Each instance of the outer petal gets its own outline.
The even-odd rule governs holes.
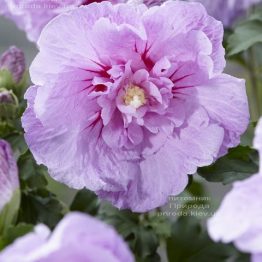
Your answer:
[[[57,79],[57,74],[66,71],[80,69],[87,71],[86,69],[99,71],[101,68],[98,63],[103,64],[105,56],[109,57],[110,51],[103,46],[110,45],[111,41],[102,41],[95,36],[98,41],[94,43],[90,36],[93,27],[97,21],[99,23],[95,26],[102,31],[101,23],[108,25],[106,17],[112,19],[113,23],[123,28],[123,34],[125,34],[125,26],[131,25],[135,28],[143,28],[138,15],[146,8],[142,5],[136,8],[141,10],[141,12],[136,11],[128,5],[118,5],[114,8],[108,1],[102,4],[95,3],[81,7],[76,12],[72,11],[67,14],[62,14],[51,21],[44,29],[38,42],[38,45],[41,51],[33,62],[30,72],[33,83],[37,85],[42,85],[50,79]],[[116,26],[113,32],[111,32],[110,37],[115,37]],[[52,64],[47,63],[52,59]],[[45,67],[45,72],[41,69]],[[79,76],[78,73],[74,75]]]
[[[246,129],[248,125],[249,121],[249,116],[248,103],[245,89],[245,85],[244,80],[238,79],[225,74],[220,76],[215,77],[209,81],[204,85],[199,86],[195,88],[197,97],[200,105],[205,108],[211,120],[218,124],[224,128],[225,134],[223,144],[220,151],[220,155],[227,153],[227,148],[235,146],[239,144],[240,140],[240,136]]]
[[[223,128],[215,124],[209,124],[207,114],[201,110],[194,114],[189,120],[189,126],[183,129],[174,137],[167,140],[164,145],[154,154],[147,155],[147,151],[144,152],[144,160],[135,163],[139,169],[135,171],[127,191],[118,192],[112,193],[104,191],[97,192],[99,195],[111,201],[120,208],[128,208],[138,212],[143,212],[165,204],[169,195],[176,195],[182,192],[186,186],[188,181],[187,174],[194,174],[198,166],[203,166],[211,164],[218,153],[224,134]],[[208,122],[204,123],[202,113]],[[135,170],[135,164],[132,169]]]
[[[62,125],[60,129],[55,129],[44,124],[37,118],[34,110],[35,96],[38,90],[38,86],[33,86],[26,92],[26,97],[28,101],[28,107],[22,119],[23,126],[26,132],[25,137],[28,144],[38,163],[48,165],[49,171],[53,178],[70,186],[79,189],[85,187],[96,191],[102,188],[106,189],[106,185],[110,180],[115,181],[111,187],[106,190],[119,190],[119,186],[123,191],[131,179],[135,170],[130,167],[129,162],[123,160],[133,159],[138,157],[133,152],[127,153],[120,151],[113,151],[109,147],[102,143],[99,137],[102,123],[98,122],[94,127],[84,128],[75,127],[74,129],[69,129]],[[121,171],[126,169],[126,174]],[[114,178],[110,178],[114,172]]]
[[[253,227],[248,230],[248,231],[235,241],[235,245],[241,250],[247,250],[252,253],[261,253],[262,251],[262,226],[260,225],[258,225],[258,221],[254,220],[254,222]],[[257,218],[257,220],[261,220],[261,216]]]
[[[49,228],[44,225],[38,225],[37,227],[36,225],[34,232],[30,233],[23,237],[16,240],[12,245],[8,247],[1,253],[0,254],[0,262],[18,262],[16,261],[25,262],[33,262],[33,261],[29,259],[28,255],[36,250],[38,250],[41,246],[45,244],[49,237],[51,233],[49,229]]]
[[[98,175],[93,175],[93,165],[87,165],[86,160],[91,162],[95,160],[95,154],[93,159],[91,154],[88,156],[84,154],[92,150],[94,144],[89,144],[83,151],[83,148],[88,144],[81,142],[81,137],[86,135],[88,138],[93,136],[94,142],[96,138],[95,129],[93,131],[94,133],[75,127],[75,129],[67,129],[64,125],[58,130],[48,126],[43,125],[39,119],[36,116],[34,109],[34,102],[35,96],[38,90],[38,87],[34,86],[27,90],[26,97],[29,105],[22,119],[23,126],[26,132],[25,137],[28,144],[36,159],[39,164],[45,164],[49,167],[49,171],[53,178],[63,182],[72,187],[80,189],[85,186],[92,190],[97,190],[103,183]],[[72,179],[71,175],[74,175],[74,179]]]
[[[220,240],[227,243],[233,241],[242,251],[256,253],[262,252],[262,228],[261,224],[262,212],[262,202],[257,200],[262,198],[262,175],[255,175],[244,181],[235,183],[231,192],[228,193],[217,212],[208,222],[208,230],[211,237],[216,241]]]
[[[223,28],[222,23],[207,15],[205,8],[200,3],[184,3],[180,1],[169,1],[159,8],[152,8],[144,15],[143,19],[147,34],[149,39],[147,48],[149,49],[149,55],[152,51],[155,56],[160,56],[171,48],[170,42],[170,38],[185,34],[193,30],[198,31],[203,31],[208,37],[212,44],[212,52],[211,56],[214,62],[214,73],[221,73],[225,66],[224,49],[222,45],[223,33]],[[170,54],[175,52],[175,48],[171,51]],[[169,47],[164,49],[163,46]]]
[[[89,247],[89,252],[93,255],[95,255],[92,260],[96,260],[96,256],[100,262],[103,262],[102,257],[109,259],[110,262],[118,262],[123,261],[132,262],[133,258],[127,246],[119,235],[115,231],[114,229],[96,219],[86,215],[79,213],[71,213],[65,217],[55,230],[50,239],[48,245],[43,248],[46,250],[60,248],[64,246],[70,248],[70,246],[79,246],[75,245],[80,241]],[[84,246],[83,247],[81,251],[83,256],[86,251]],[[72,236],[68,238],[68,232],[73,232]],[[92,248],[100,253],[92,252]]]
[[[125,261],[130,262],[134,261],[133,257],[127,246],[120,236],[116,233],[114,229],[96,219],[80,213],[71,213],[66,216],[57,226],[53,233],[51,235],[48,228],[43,225],[36,226],[34,234],[33,232],[19,239],[12,245],[0,253],[0,262],[14,262],[18,261],[25,262],[50,262],[63,261],[72,262],[76,261],[83,262],[92,261],[101,262],[105,261],[114,262],[120,262]]]
[[[258,253],[260,254],[253,254],[252,257],[252,262],[258,262],[262,261],[262,253]]]

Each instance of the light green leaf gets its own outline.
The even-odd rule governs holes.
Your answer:
[[[252,16],[247,20],[239,24],[235,29],[233,33],[233,34],[228,37],[228,55],[231,56],[237,54],[246,50],[257,43],[262,42],[262,12],[260,11]]]

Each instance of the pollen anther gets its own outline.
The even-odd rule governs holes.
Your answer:
[[[124,103],[127,105],[129,105],[137,109],[138,108],[142,106],[146,103],[146,99],[144,90],[138,86],[134,85],[129,85],[126,91],[126,93],[124,97]]]

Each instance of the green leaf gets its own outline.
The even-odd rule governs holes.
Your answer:
[[[229,37],[228,38],[228,55],[231,56],[237,54],[246,50],[257,43],[262,42],[262,14],[261,9],[260,11],[256,13],[247,20],[239,24],[235,29],[234,33]]]
[[[19,169],[21,184],[23,191],[31,191],[34,189],[43,188],[47,186],[47,181],[45,178],[46,171],[44,167],[42,166],[38,166],[35,161],[33,157],[28,150],[27,152],[20,157],[18,161],[18,165]]]
[[[194,180],[192,175],[189,176],[191,180],[190,184],[188,184],[185,190],[186,190],[186,192],[193,196],[197,196],[199,197],[206,196],[206,191],[205,187],[202,182],[196,181]]]
[[[160,262],[162,261],[160,256],[158,255],[160,254],[155,253],[152,255],[146,256],[145,258],[141,259],[142,258],[137,258],[136,261],[139,262]]]
[[[151,217],[149,214],[137,214],[127,210],[119,210],[113,207],[108,204],[103,203],[99,211],[99,216],[101,219],[114,226],[117,230],[123,237],[127,241],[129,245],[136,257],[136,261],[141,262],[154,261],[158,261],[159,257],[157,253],[158,248],[160,243],[160,236],[155,232],[156,226],[156,220],[153,220],[154,216]]]
[[[19,134],[9,135],[6,139],[11,145],[13,149],[14,155],[15,155],[17,159],[22,155],[26,153],[28,149],[28,147],[25,141],[24,136],[24,135],[17,133]]]
[[[128,238],[131,234],[135,233],[136,229],[135,229],[139,223],[140,219],[138,214],[132,212],[127,210],[119,210],[109,204],[105,203],[104,202],[99,211],[99,217],[103,220],[107,222],[109,224],[113,225],[124,238]]]
[[[154,232],[160,239],[164,239],[170,236],[171,229],[171,225],[169,220],[167,217],[159,215],[159,213],[154,213],[152,214],[148,214],[148,218],[145,222],[144,220],[144,226],[148,227],[146,228],[151,228]]]
[[[257,151],[247,146],[239,146],[229,150],[229,153],[225,156],[219,159],[213,164],[207,167],[198,168],[198,174],[210,182],[221,182],[224,184],[228,184],[236,181],[245,179],[254,174],[258,172],[258,155]]]
[[[257,43],[262,42],[262,34],[261,30],[262,22],[260,21],[249,21],[236,28],[235,32],[228,38],[228,55],[230,56],[235,55],[246,50],[251,47]]]
[[[215,243],[211,240],[198,219],[191,217],[182,217],[172,224],[172,235],[167,241],[167,250],[168,260],[171,262],[210,262],[212,259],[212,262],[223,262],[230,258],[233,259],[229,261],[239,261],[233,258],[240,257],[240,253],[231,245],[227,245],[220,243]]]
[[[73,211],[79,211],[93,215],[95,215],[98,213],[100,202],[97,197],[94,193],[86,189],[84,189],[79,191],[78,191],[71,205],[70,210]]]
[[[38,189],[31,192],[23,193],[22,196],[20,210],[18,218],[19,222],[23,222],[31,224],[43,223],[47,225],[51,228],[54,228],[57,224],[62,218],[64,214],[64,208],[61,202],[57,200],[55,195],[45,189]]]
[[[145,228],[141,226],[141,227],[136,229],[134,244],[135,255],[136,255],[139,261],[148,261],[149,257],[156,256],[156,254],[159,244],[159,240],[157,236],[153,230],[151,229]]]
[[[36,164],[31,154],[27,152],[19,158],[18,165],[20,173],[20,181],[22,193],[20,209],[18,219],[19,222],[23,222],[31,224],[43,223],[47,225],[53,229],[63,216],[65,212],[65,208],[62,202],[57,199],[56,195],[47,190],[47,181],[45,177],[46,172],[45,168]]]

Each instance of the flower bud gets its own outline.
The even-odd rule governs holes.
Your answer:
[[[0,58],[0,70],[8,70],[12,75],[13,80],[17,83],[18,83],[22,80],[25,70],[26,67],[25,62],[25,58],[24,54],[21,50],[14,46],[11,46],[8,50],[4,52]]]
[[[16,104],[17,102],[17,101],[12,91],[10,91],[5,89],[1,89],[0,87],[0,104]]]
[[[17,110],[18,105],[18,101],[17,98],[12,91],[1,88],[0,89],[0,119],[10,119],[15,118]]]

